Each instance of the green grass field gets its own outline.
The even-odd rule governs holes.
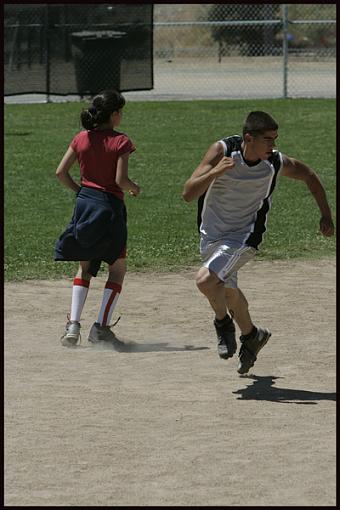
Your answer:
[[[335,100],[331,99],[201,101],[171,102],[131,102],[126,105],[120,130],[127,133],[138,148],[130,159],[130,176],[140,184],[142,192],[139,198],[126,197],[129,230],[128,257],[129,270],[175,271],[199,263],[198,238],[196,227],[196,202],[187,204],[181,197],[183,184],[196,167],[210,144],[225,136],[241,133],[243,120],[250,110],[265,110],[272,114],[280,125],[278,147],[283,152],[305,162],[317,172],[326,189],[329,201],[335,217]],[[75,198],[72,192],[60,185],[55,176],[55,170],[73,136],[80,130],[79,115],[83,103],[63,103],[59,104],[5,105],[5,280],[72,277],[77,267],[77,263],[56,263],[53,259],[54,244],[71,218]],[[335,255],[335,237],[327,239],[318,234],[319,211],[311,195],[302,183],[281,177],[274,196],[267,232],[258,257],[265,259],[291,258],[295,257],[316,258]],[[75,164],[72,174],[78,178],[79,172]]]

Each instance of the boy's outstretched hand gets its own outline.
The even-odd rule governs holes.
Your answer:
[[[320,231],[324,236],[329,237],[333,235],[334,233],[334,225],[332,219],[324,216],[320,218]]]

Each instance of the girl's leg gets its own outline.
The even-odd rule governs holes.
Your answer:
[[[77,344],[80,337],[80,319],[88,292],[91,276],[88,272],[90,261],[81,261],[79,267],[78,271],[73,281],[72,296],[70,318],[66,326],[65,332],[61,339],[62,345],[69,347],[74,346]]]
[[[109,270],[108,279],[105,285],[102,302],[97,322],[101,326],[105,326],[109,325],[115,308],[121,292],[122,286],[126,272],[126,258],[120,258],[115,262],[109,266]]]
[[[90,261],[81,261],[79,265],[79,269],[73,282],[72,297],[71,309],[70,320],[72,322],[79,322],[81,317],[81,316],[87,296],[92,275],[89,274],[88,271],[90,265]]]

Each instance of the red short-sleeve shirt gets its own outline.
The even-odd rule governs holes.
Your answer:
[[[125,134],[117,132],[113,130],[108,129],[106,130],[99,130],[81,131],[75,136],[70,145],[72,149],[76,152],[80,168],[81,184],[85,186],[102,190],[113,194],[119,198],[124,200],[124,191],[115,183],[118,157],[126,153],[130,153],[134,151],[135,147],[131,140]]]

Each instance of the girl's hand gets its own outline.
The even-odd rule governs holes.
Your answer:
[[[130,188],[128,192],[129,194],[130,195],[136,197],[139,195],[140,191],[140,186],[139,188],[138,184],[134,183],[134,186]]]

